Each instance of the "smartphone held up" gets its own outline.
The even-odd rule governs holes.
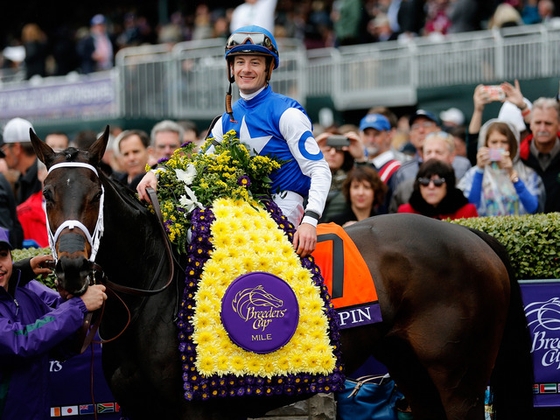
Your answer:
[[[489,149],[489,157],[490,161],[494,162],[498,162],[502,160],[504,153],[504,149]]]
[[[350,141],[346,136],[342,135],[329,135],[331,136],[327,137],[326,144],[328,146],[337,149],[342,149],[342,148],[350,145]]]
[[[505,93],[501,86],[499,85],[485,85],[483,88],[486,93],[491,101],[501,101],[505,100]]]

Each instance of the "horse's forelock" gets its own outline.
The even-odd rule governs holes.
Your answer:
[[[86,152],[73,147],[70,147],[63,151],[64,160],[67,162],[79,162],[88,163],[89,159],[88,158],[88,153]]]

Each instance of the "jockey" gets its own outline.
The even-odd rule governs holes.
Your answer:
[[[272,34],[264,28],[252,25],[240,28],[233,32],[226,42],[225,53],[230,88],[226,97],[226,112],[214,123],[208,136],[220,142],[227,131],[234,130],[242,143],[246,144],[252,153],[271,156],[285,162],[280,169],[271,174],[273,198],[284,214],[297,228],[293,241],[294,248],[300,256],[308,256],[315,248],[317,240],[316,225],[323,212],[331,181],[331,174],[328,166],[312,133],[312,124],[303,107],[295,100],[273,92],[269,84],[272,73],[279,65],[279,57],[277,44]],[[157,182],[154,173],[148,173],[138,186],[138,192],[141,199],[149,200],[145,191],[146,187],[156,188]],[[231,85],[237,83],[241,98],[231,107]]]

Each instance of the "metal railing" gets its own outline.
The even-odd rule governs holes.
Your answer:
[[[183,42],[166,49],[161,46],[149,46],[122,49],[117,55],[116,65],[119,70],[123,84],[120,96],[122,100],[125,115],[159,118],[170,116],[180,119],[188,119],[208,118],[224,112],[225,94],[228,88],[227,73],[224,55],[224,41],[220,38],[207,40]],[[281,56],[281,65],[274,73],[272,84],[274,91],[287,94],[301,101],[305,102],[305,74],[306,52],[303,44],[295,40],[287,39],[280,42]],[[234,100],[238,97],[234,88]]]
[[[362,109],[377,105],[395,106],[416,105],[417,89],[424,88],[520,80],[556,77],[560,75],[560,27],[529,25],[492,31],[482,31],[454,34],[441,39],[417,38],[404,43],[397,41],[307,51],[302,43],[293,39],[280,39],[281,66],[273,72],[272,89],[305,103],[310,98],[330,97],[338,110]],[[93,115],[106,117],[139,118],[210,119],[224,111],[224,100],[228,85],[222,38],[167,45],[152,45],[128,48],[118,52],[114,71],[85,76],[73,75],[63,78],[48,78],[38,81],[16,82],[4,80],[0,88],[0,121],[5,121],[15,115],[28,117],[36,122],[57,118],[88,118]],[[234,100],[238,94],[234,88]]]

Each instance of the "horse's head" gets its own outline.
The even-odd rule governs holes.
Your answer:
[[[43,193],[46,204],[47,224],[49,240],[56,263],[55,271],[60,292],[80,295],[84,293],[91,280],[95,255],[103,229],[102,218],[103,188],[98,172],[98,166],[103,156],[109,137],[109,127],[107,126],[103,134],[85,151],[70,147],[61,152],[56,152],[39,138],[34,132],[30,130],[31,141],[38,158],[47,166],[48,174],[44,182]]]

